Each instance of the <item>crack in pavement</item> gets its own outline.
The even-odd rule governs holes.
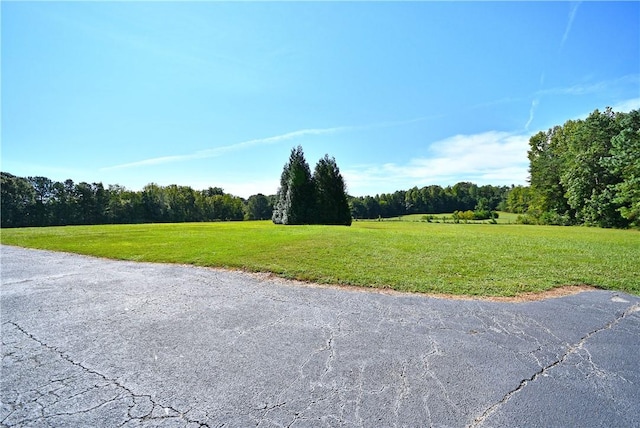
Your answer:
[[[503,398],[489,407],[468,426],[468,428],[473,428],[481,426],[487,418],[493,414],[502,406],[509,401],[512,397],[520,392],[529,384],[545,374],[549,370],[563,363],[571,355],[581,350],[587,341],[593,336],[605,330],[610,329],[621,321],[630,314],[636,312],[640,311],[640,304],[635,304],[628,308],[621,314],[603,326],[588,333],[579,340],[578,343],[569,346],[563,355],[558,359],[543,367],[529,378],[523,379],[516,388],[506,393]]]
[[[11,321],[5,321],[2,326],[12,326],[26,337],[63,360],[89,374],[96,376],[104,382],[96,382],[92,385],[83,387],[73,393],[64,395],[58,393],[67,386],[64,382],[74,380],[76,375],[62,376],[55,376],[47,381],[55,388],[46,390],[46,394],[40,391],[48,385],[43,385],[25,392],[10,391],[18,398],[7,401],[3,395],[3,410],[8,410],[0,422],[0,425],[8,427],[15,425],[21,425],[59,417],[87,414],[101,408],[107,407],[111,404],[118,403],[127,407],[125,420],[117,426],[124,427],[134,421],[143,422],[156,420],[176,419],[184,421],[185,425],[195,425],[200,427],[209,428],[208,424],[188,417],[182,412],[169,406],[163,406],[155,402],[150,395],[137,394],[117,381],[106,376],[75,361],[69,356],[39,339],[15,322]],[[5,353],[6,345],[3,341],[3,359],[15,355],[17,351]],[[90,396],[89,404],[78,403],[77,399],[86,395]],[[53,401],[42,403],[37,400],[47,398],[47,394],[56,397]],[[61,403],[68,403],[64,411],[55,411],[55,407]],[[38,360],[38,356],[27,356],[39,366],[45,363]],[[31,400],[24,403],[15,403],[20,398],[25,397],[33,396]],[[69,410],[69,403],[77,405],[77,409]],[[48,408],[52,408],[54,412],[44,412]],[[71,384],[72,388],[76,385]]]

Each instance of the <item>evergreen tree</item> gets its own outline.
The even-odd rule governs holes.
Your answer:
[[[298,224],[310,224],[315,222],[315,186],[311,174],[309,166],[305,160],[303,151],[301,146],[292,149],[288,164],[284,166],[280,182],[280,188],[278,192],[276,205],[274,208],[272,219],[274,223],[291,225]]]
[[[341,225],[351,226],[352,218],[351,213],[347,199],[345,184],[334,158],[325,155],[316,165],[313,178],[316,186],[317,196],[317,221],[322,224]]]

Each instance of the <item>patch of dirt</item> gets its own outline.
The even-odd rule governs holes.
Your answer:
[[[286,285],[335,289],[352,291],[357,292],[368,292],[389,295],[418,295],[431,298],[457,300],[471,300],[488,301],[512,303],[519,303],[544,300],[573,295],[583,292],[588,291],[598,290],[598,288],[587,285],[570,285],[557,287],[543,292],[525,292],[513,297],[491,296],[479,296],[430,293],[410,292],[399,291],[388,288],[366,287],[347,285],[322,284],[303,281],[286,279],[269,272],[248,272],[249,275],[259,280]]]

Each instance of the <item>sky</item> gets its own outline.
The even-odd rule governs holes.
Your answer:
[[[437,184],[445,187],[461,181],[497,185],[526,185],[528,176],[527,143],[532,135],[609,106],[623,113],[640,107],[640,2],[83,2],[1,2],[1,170],[19,176],[45,176],[57,181],[100,182],[140,191],[147,183],[188,185],[197,190],[216,187],[245,198],[257,193],[276,194],[281,172],[293,147],[301,145],[311,169],[325,153],[335,158],[352,196],[363,196]]]

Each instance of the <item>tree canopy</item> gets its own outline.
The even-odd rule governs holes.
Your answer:
[[[181,222],[215,221],[226,220],[242,220],[253,212],[248,210],[248,205],[241,198],[225,193],[219,188],[211,188],[201,191],[197,191],[188,186],[170,185],[165,187],[154,183],[147,184],[141,191],[132,191],[118,185],[111,185],[105,188],[102,183],[75,183],[70,179],[63,182],[57,182],[45,177],[17,177],[3,171],[0,175],[1,211],[1,227],[10,227],[68,225],[122,223]],[[262,205],[259,215],[266,219],[271,216],[269,199],[266,206]]]
[[[640,226],[640,111],[636,110],[626,113],[616,113],[610,107],[602,112],[596,110],[583,120],[571,120],[535,135],[529,140],[530,182],[531,186],[524,203],[524,193],[520,190],[513,196],[509,195],[510,207],[513,211],[526,213],[530,222],[546,224],[575,224],[606,227],[617,227]],[[516,199],[522,202],[516,205]]]

